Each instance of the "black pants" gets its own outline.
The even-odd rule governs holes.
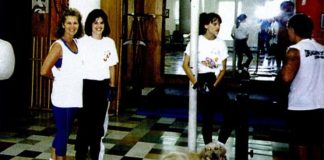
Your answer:
[[[245,39],[239,40],[237,39],[234,41],[235,51],[238,57],[238,61],[237,63],[238,69],[243,69],[243,67],[247,67],[248,68],[253,58],[252,53],[250,49],[247,44],[247,39]],[[245,54],[246,55],[248,59],[246,60],[244,64],[242,64],[243,58],[243,54]]]
[[[98,81],[94,80],[83,80],[83,107],[81,110],[79,120],[79,127],[77,133],[76,143],[75,147],[76,151],[76,160],[85,160],[87,157],[88,149],[90,146],[90,155],[92,160],[97,160],[100,150],[100,146],[101,138],[104,134],[104,130],[103,125],[108,105],[107,97],[106,95],[108,88],[109,80]]]
[[[228,97],[226,93],[223,85],[221,84],[215,88],[213,85],[216,79],[216,77],[214,73],[208,73],[206,74],[199,74],[198,77],[198,81],[203,82],[205,82],[208,88],[209,92],[206,92],[202,93],[198,92],[198,100],[197,98],[198,109],[202,114],[202,133],[205,145],[211,142],[212,142],[213,126],[214,122],[214,118],[216,111],[221,111],[224,106],[228,104]]]

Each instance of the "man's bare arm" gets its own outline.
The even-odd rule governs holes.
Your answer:
[[[299,69],[300,63],[300,55],[299,50],[295,49],[291,48],[293,49],[289,49],[286,56],[286,61],[282,69],[281,73],[282,81],[288,84],[290,84],[293,80]]]

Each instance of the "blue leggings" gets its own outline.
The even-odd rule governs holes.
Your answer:
[[[53,142],[52,147],[55,148],[55,152],[57,156],[64,156],[66,155],[67,147],[67,143],[69,135],[72,125],[73,122],[79,109],[80,108],[63,108],[57,107],[53,105],[53,111],[56,128],[56,133]]]

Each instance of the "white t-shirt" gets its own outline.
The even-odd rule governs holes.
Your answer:
[[[85,79],[96,80],[100,80],[109,79],[110,77],[109,66],[117,65],[118,61],[118,57],[116,48],[115,43],[112,39],[108,37],[104,37],[100,40],[95,39],[90,36],[85,36],[78,40],[80,54],[82,55],[83,71],[83,78]]]
[[[228,54],[228,50],[225,41],[219,38],[213,39],[215,40],[210,40],[206,39],[203,35],[199,35],[198,40],[198,73],[208,73],[212,72],[213,73],[217,76],[222,69],[222,61],[226,59],[229,55]],[[184,53],[190,56],[190,42],[189,42]]]
[[[300,66],[298,71],[290,87],[288,110],[311,110],[320,108],[324,109],[324,46],[310,39],[304,39],[297,43],[298,44],[293,45],[288,48],[294,48],[299,50],[300,54]]]
[[[79,53],[73,53],[64,43],[61,39],[55,41],[55,43],[59,43],[62,48],[62,62],[61,67],[57,68],[54,64],[52,71],[54,77],[53,86],[51,97],[52,102],[54,106],[63,108],[72,107],[78,107],[78,108],[82,107],[82,92],[83,86],[81,57]]]
[[[235,24],[232,29],[232,35],[234,35],[234,38],[239,40],[248,38],[249,33],[248,30],[249,32],[249,27],[245,21],[243,21],[243,23],[242,21],[237,29]]]
[[[2,80],[9,79],[13,73],[14,72],[15,64],[15,58],[14,51],[12,45],[8,42],[4,40],[0,39],[0,80]]]

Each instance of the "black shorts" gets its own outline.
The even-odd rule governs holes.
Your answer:
[[[296,111],[289,111],[289,123],[291,134],[290,139],[291,137],[291,142],[292,144],[303,145],[317,145],[324,146],[324,109],[315,109],[317,110]]]

